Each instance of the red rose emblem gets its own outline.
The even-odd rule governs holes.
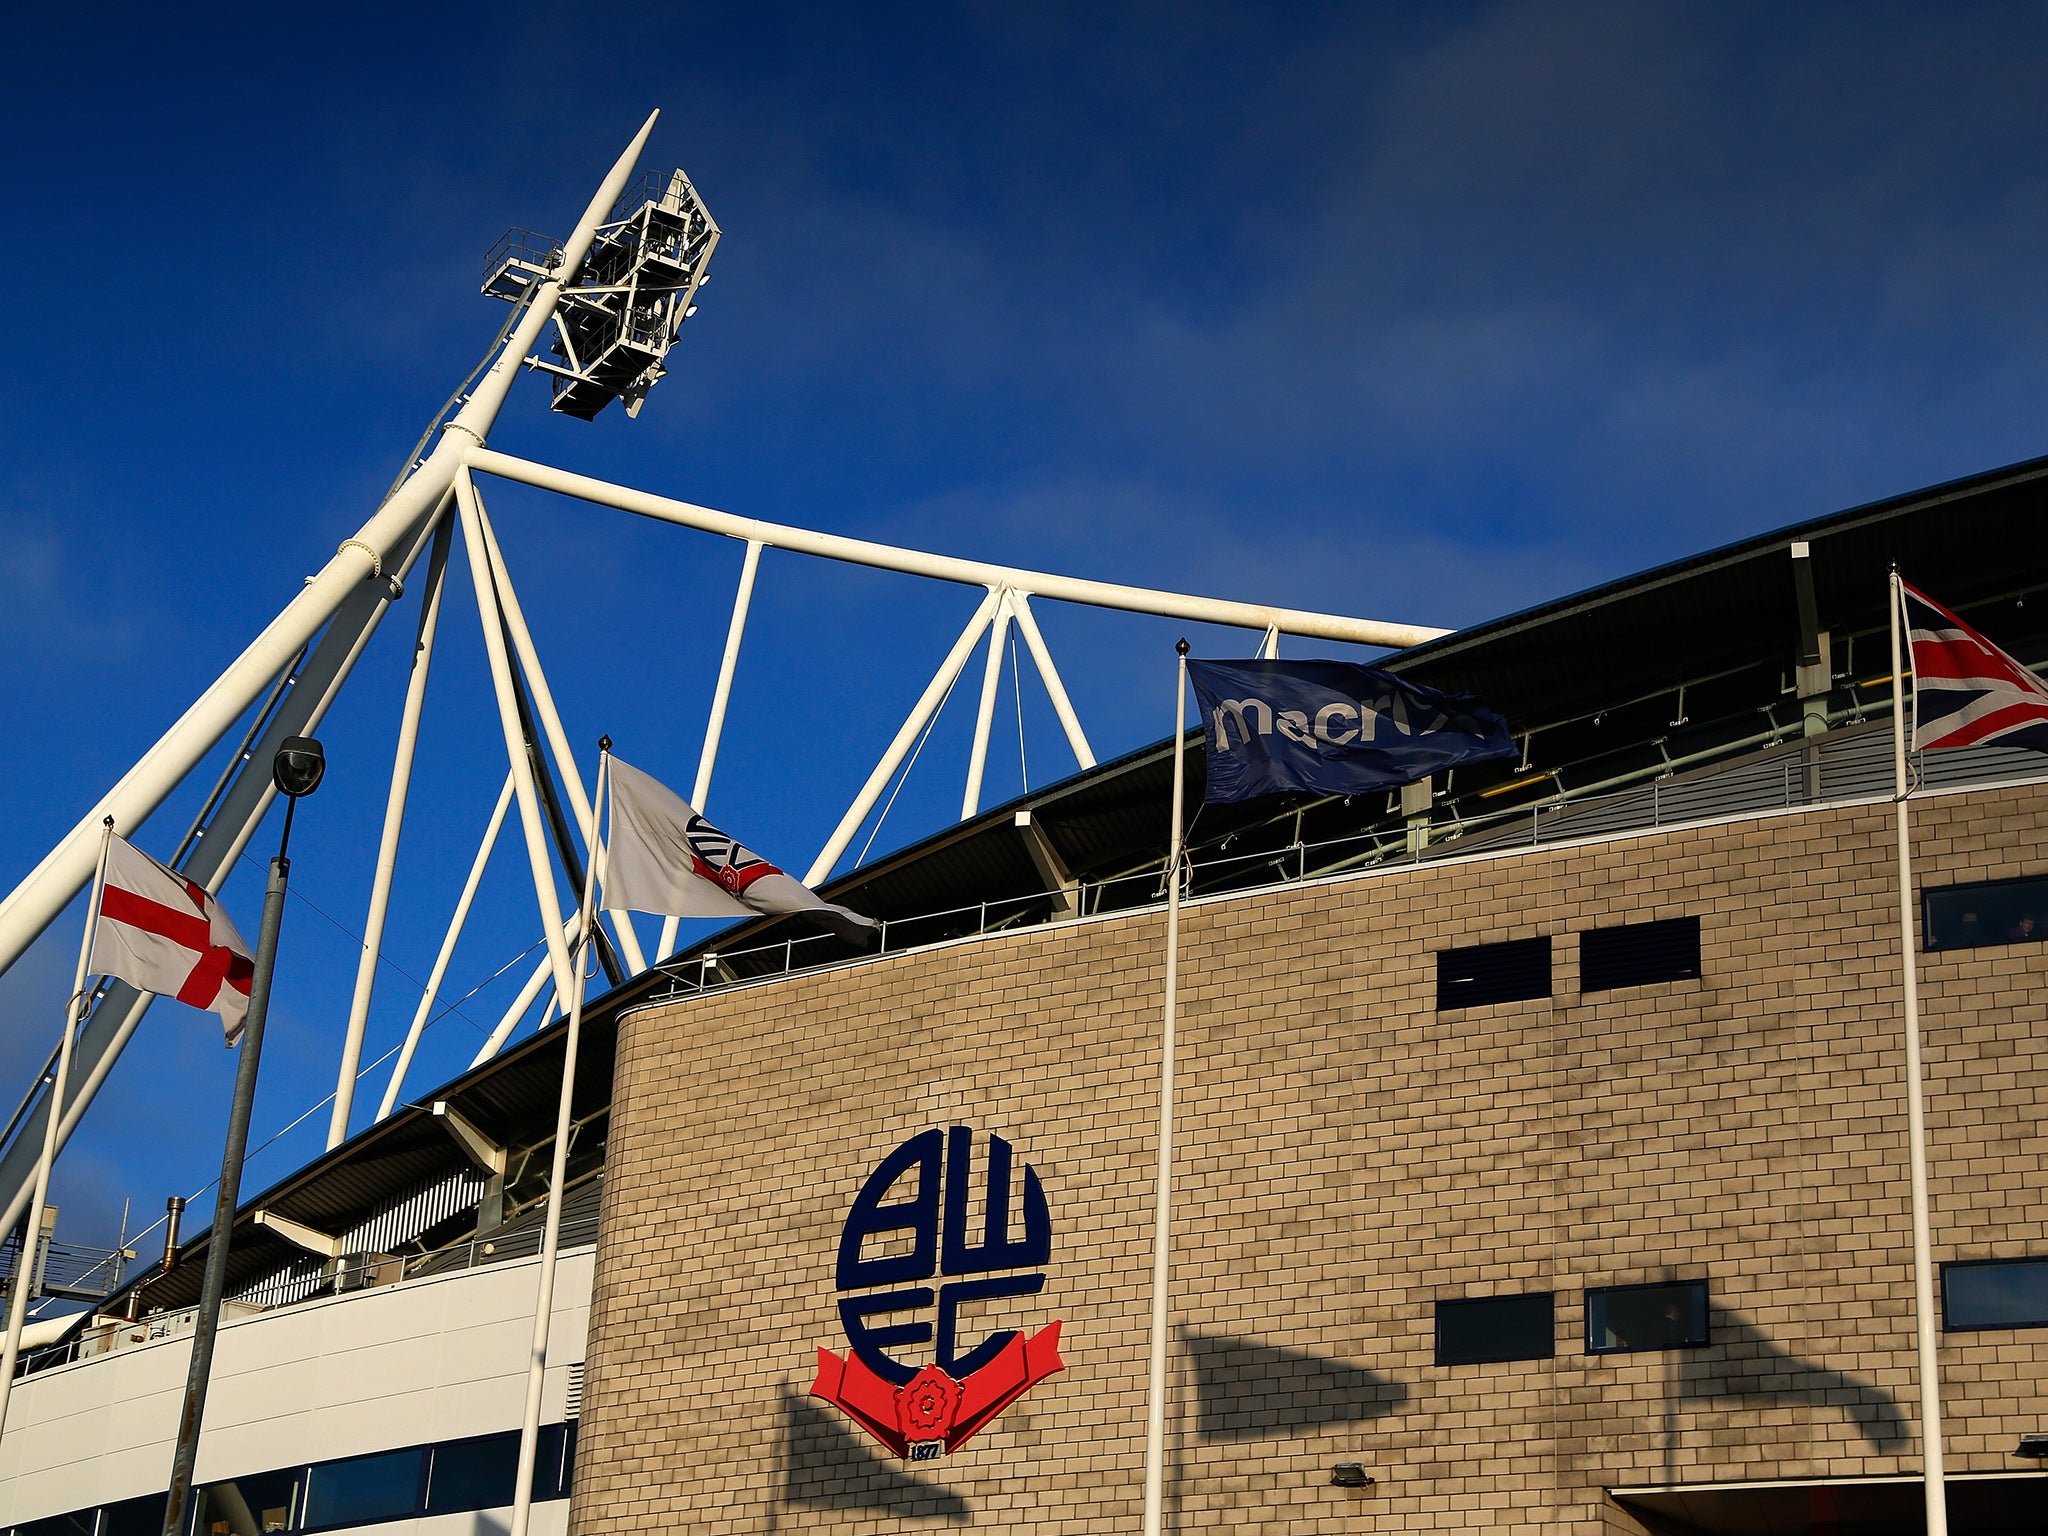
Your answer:
[[[961,1398],[961,1385],[935,1365],[927,1365],[898,1392],[897,1417],[907,1440],[917,1441],[942,1439],[956,1416]]]

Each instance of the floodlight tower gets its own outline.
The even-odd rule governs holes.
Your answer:
[[[686,175],[680,170],[649,173],[620,199],[610,221],[597,230],[578,283],[561,291],[554,313],[553,363],[530,355],[525,366],[553,375],[553,411],[590,421],[615,398],[623,399],[628,417],[637,417],[648,390],[665,375],[664,359],[685,321],[696,312],[695,293],[705,282],[721,232]],[[486,265],[482,292],[515,303],[560,265],[560,245],[514,228],[495,247]]]
[[[243,770],[216,790],[204,836],[181,851],[180,872],[212,891],[222,882],[276,795],[268,774],[245,771],[270,759],[286,736],[310,735],[452,506],[455,481],[467,453],[482,449],[521,366],[556,372],[556,407],[588,418],[617,394],[633,409],[662,371],[661,362],[702,278],[718,231],[680,173],[662,177],[658,194],[635,199],[627,190],[658,113],[653,113],[618,158],[568,238],[487,289],[515,299],[502,346],[450,418],[436,420],[440,438],[357,531],[173,725],[0,903],[0,973],[5,971],[84,887],[93,870],[103,821],[111,818],[116,834],[131,835],[269,689],[271,701],[237,756]],[[151,999],[117,983],[101,998],[79,1042],[75,1084],[60,1111],[59,1146],[67,1138],[132,1035]],[[0,1163],[0,1231],[13,1226],[28,1203],[47,1099],[22,1120]],[[566,370],[531,354],[559,310],[574,311],[560,332],[576,350]],[[617,334],[607,336],[602,315],[611,315]]]

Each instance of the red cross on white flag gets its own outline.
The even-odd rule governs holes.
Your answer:
[[[92,968],[141,989],[220,1014],[228,1046],[234,1046],[240,1037],[249,1002],[254,961],[249,948],[214,896],[197,884],[156,862],[120,837],[110,839],[103,895],[92,948]]]

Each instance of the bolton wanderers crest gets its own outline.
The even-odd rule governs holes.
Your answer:
[[[861,1187],[841,1231],[836,1268],[837,1307],[849,1348],[845,1359],[821,1347],[811,1394],[833,1403],[890,1450],[913,1461],[933,1460],[958,1448],[1037,1382],[1061,1369],[1058,1320],[1028,1338],[1013,1330],[998,1331],[976,1342],[958,1336],[962,1303],[1037,1294],[1043,1288],[1051,1244],[1049,1212],[1039,1178],[1029,1164],[1021,1167],[1021,1191],[1013,1192],[1013,1148],[999,1136],[987,1137],[985,1195],[979,1234],[972,1229],[969,1212],[977,1140],[971,1127],[955,1126],[916,1134],[884,1158]],[[934,1311],[933,1318],[876,1325],[872,1316]]]

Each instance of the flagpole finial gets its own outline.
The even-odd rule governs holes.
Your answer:
[[[103,818],[103,826],[111,830],[115,824],[115,817],[110,814]]]
[[[1184,658],[1189,655],[1191,647],[1187,639],[1183,637],[1177,641],[1175,648],[1177,655]]]
[[[609,753],[613,745],[612,740],[608,735],[601,736],[598,744],[601,752],[605,753]]]

